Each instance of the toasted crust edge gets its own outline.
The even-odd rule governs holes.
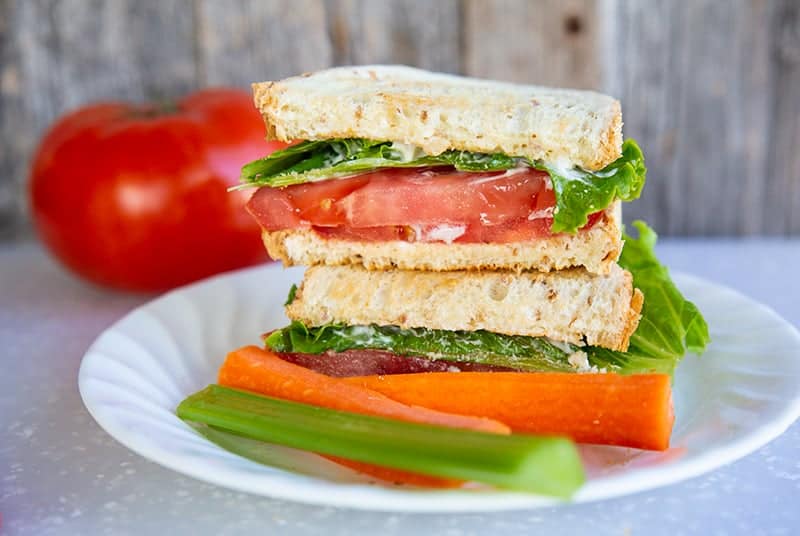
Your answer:
[[[627,351],[631,337],[637,328],[641,317],[641,311],[643,307],[644,299],[643,293],[637,288],[633,289],[628,316],[625,328],[617,341],[614,341],[614,346],[618,347],[621,351]]]

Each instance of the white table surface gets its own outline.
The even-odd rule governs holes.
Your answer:
[[[3,519],[0,534],[218,534],[444,534],[452,536],[472,534],[672,534],[800,534],[800,424],[793,425],[787,433],[750,456],[707,475],[661,489],[603,502],[497,514],[443,515],[384,514],[304,505],[243,494],[187,478],[143,459],[118,444],[95,424],[81,402],[77,388],[77,373],[81,357],[96,335],[147,297],[118,294],[89,287],[64,272],[35,244],[0,246],[0,422],[0,513]],[[671,267],[726,284],[774,308],[796,326],[800,324],[800,285],[796,279],[800,262],[800,240],[666,240],[659,247],[660,258]]]

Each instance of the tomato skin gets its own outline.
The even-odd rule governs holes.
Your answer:
[[[379,169],[356,176],[277,188],[263,187],[256,191],[248,204],[248,209],[266,231],[303,227],[349,227],[357,229],[391,226],[418,225],[428,226],[457,225],[491,226],[529,217],[533,211],[554,206],[555,199],[551,191],[547,191],[547,174],[530,169],[501,172],[462,172],[443,167],[437,169],[417,168]]]
[[[264,142],[264,127],[248,93],[233,89],[210,89],[195,93],[175,102],[175,109],[161,110],[154,107],[115,102],[92,104],[70,113],[54,124],[42,140],[33,161],[29,185],[32,219],[41,239],[59,260],[76,273],[98,284],[134,291],[163,291],[216,273],[261,262],[267,258],[259,238],[258,226],[244,209],[248,192],[227,192],[228,187],[237,184],[241,165],[285,145]]]

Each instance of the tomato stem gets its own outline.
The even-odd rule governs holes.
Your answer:
[[[159,99],[153,102],[138,106],[131,112],[134,116],[142,118],[154,118],[177,113],[181,110],[181,108],[176,100],[172,99]]]

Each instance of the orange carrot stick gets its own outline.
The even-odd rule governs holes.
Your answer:
[[[385,481],[397,484],[403,484],[420,487],[435,488],[457,488],[462,486],[464,482],[453,478],[440,477],[406,471],[383,466],[374,465],[344,458],[325,455],[328,459],[357,471]]]
[[[349,383],[378,391],[395,400],[447,412],[491,418],[508,424],[514,432],[566,435],[578,442],[615,445],[655,450],[668,449],[674,417],[672,405],[670,376],[661,374],[636,375],[493,372],[441,372],[344,378]]]
[[[247,346],[229,353],[219,372],[218,382],[222,385],[251,391],[279,398],[351,412],[381,416],[406,421],[469,429],[494,433],[508,434],[511,430],[505,424],[486,418],[449,414],[427,408],[410,406],[393,400],[378,392],[312,371],[282,360],[273,353],[255,346]],[[346,465],[385,480],[440,487],[451,487],[462,484],[457,480],[421,475],[393,469],[354,462],[350,462]]]
[[[333,378],[285,361],[271,352],[255,346],[247,346],[230,353],[220,369],[218,380],[221,385],[248,390],[274,397],[356,413],[376,415],[400,420],[506,434],[511,432],[507,425],[488,418],[451,414],[423,407],[415,407],[399,402],[371,389],[345,382],[342,378]]]

